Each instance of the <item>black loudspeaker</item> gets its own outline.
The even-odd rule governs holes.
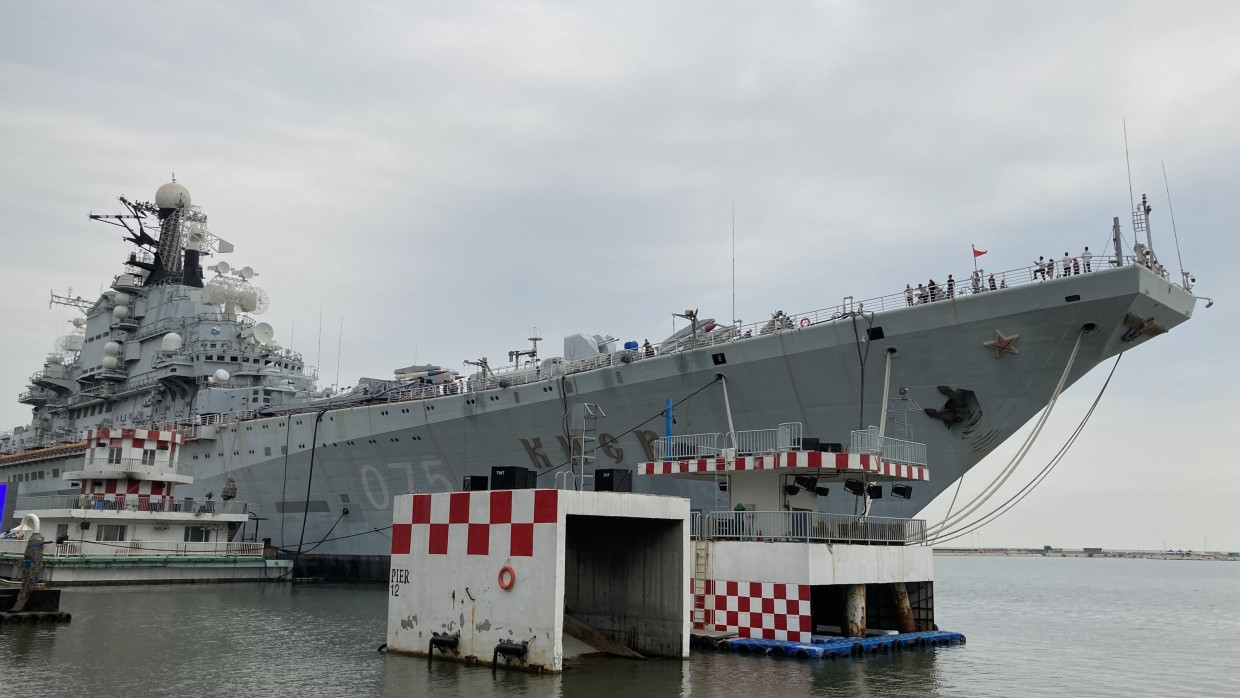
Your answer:
[[[820,447],[820,439],[816,437],[801,437],[800,450],[805,451],[818,451]]]
[[[536,474],[531,469],[517,466],[497,466],[492,468],[490,477],[491,489],[495,490],[516,489],[533,489],[536,485]]]
[[[842,443],[834,442],[829,443],[820,443],[819,448],[820,452],[836,453],[840,453],[844,451]]]
[[[462,491],[483,491],[488,490],[488,476],[464,476]]]
[[[618,468],[616,469],[595,469],[595,491],[632,492],[632,470]]]
[[[883,495],[882,485],[875,483],[867,485],[867,494],[872,499],[881,499]]]

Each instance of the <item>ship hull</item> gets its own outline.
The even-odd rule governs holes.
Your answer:
[[[237,483],[237,498],[251,503],[258,534],[298,557],[302,575],[385,579],[393,498],[400,493],[458,490],[466,475],[489,475],[493,466],[518,465],[536,469],[540,487],[552,487],[570,459],[565,416],[574,402],[598,405],[607,417],[597,422],[598,447],[592,467],[628,467],[654,458],[652,440],[662,434],[664,402],[674,400],[675,433],[727,432],[724,384],[737,430],[769,428],[781,423],[800,422],[804,435],[847,445],[851,430],[878,424],[886,407],[890,434],[926,443],[931,481],[915,485],[911,500],[876,499],[871,515],[911,517],[1029,421],[1047,404],[1080,338],[1065,387],[1079,380],[1098,364],[1149,339],[1155,332],[1134,329],[1132,317],[1169,329],[1192,317],[1194,296],[1141,267],[1129,266],[982,294],[856,316],[630,363],[494,390],[257,419],[207,428],[184,448],[180,464],[195,476],[198,496],[221,491],[228,478]],[[636,476],[634,489],[691,497],[695,509],[715,507],[715,484]],[[952,424],[915,407],[939,409],[946,399],[939,386],[971,392],[968,419]],[[854,513],[860,501],[834,487],[819,505],[825,511]],[[997,335],[1014,339],[1011,352],[988,345]],[[890,356],[889,390],[883,394]]]

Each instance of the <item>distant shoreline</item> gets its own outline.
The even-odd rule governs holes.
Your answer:
[[[1169,550],[1165,551],[1143,550],[1112,550],[1100,548],[1067,549],[1061,548],[967,548],[939,547],[933,549],[933,555],[940,556],[1061,557],[1094,558],[1162,559],[1169,560],[1204,560],[1240,562],[1240,553],[1234,552]]]

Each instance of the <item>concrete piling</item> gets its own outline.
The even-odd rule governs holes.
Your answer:
[[[897,628],[900,633],[911,633],[916,631],[916,625],[906,585],[901,582],[891,584],[893,599],[896,608]]]
[[[862,584],[853,584],[848,587],[846,606],[846,625],[844,629],[844,637],[864,637],[866,630],[866,586]]]

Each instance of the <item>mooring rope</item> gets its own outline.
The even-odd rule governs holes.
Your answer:
[[[1029,483],[998,507],[972,523],[966,524],[964,528],[940,533],[934,542],[945,542],[968,535],[1007,512],[1020,502],[1048,477],[1050,473],[1062,460],[1081,433],[1093,414],[1108,386],[1123,354],[1119,354],[1107,378],[1086,414],[1073,432],[1048,463]]]
[[[1065,368],[1033,430],[1021,445],[1016,454],[999,475],[965,506],[963,510],[954,515],[948,515],[941,523],[928,527],[926,533],[930,544],[937,542],[938,538],[950,527],[958,523],[985,504],[1010,477],[1023,460],[1040,434],[1055,406],[1058,399],[1061,394],[1076,358],[1085,332],[1083,327],[1079,333]]]

